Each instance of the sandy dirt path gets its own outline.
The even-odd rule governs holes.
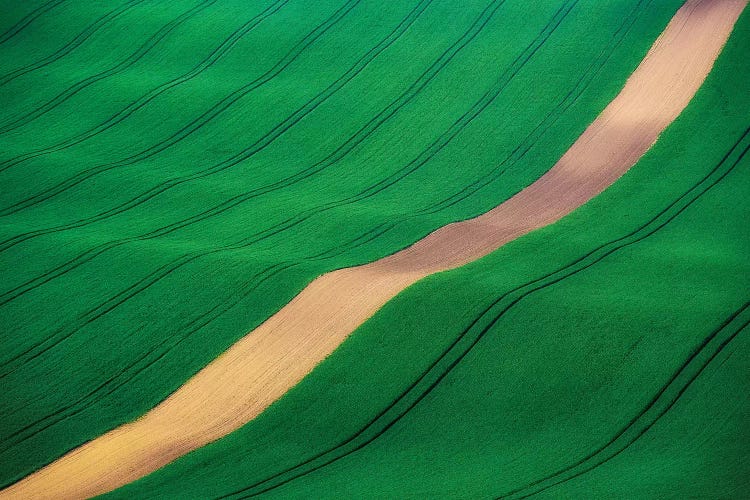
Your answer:
[[[298,382],[339,345],[355,329],[400,291],[427,275],[459,266],[488,254],[508,242],[535,229],[551,224],[601,192],[630,168],[648,150],[662,132],[686,106],[704,80],[748,0],[689,0],[676,14],[622,90],[548,173],[507,201],[481,216],[442,227],[408,248],[367,265],[330,272],[313,281],[287,305],[199,372],[176,392],[137,421],[115,429],[73,451],[1,492],[1,499],[84,498],[107,492],[152,472],[188,452],[220,438],[251,420]]]

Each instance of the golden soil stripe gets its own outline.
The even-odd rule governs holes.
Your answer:
[[[517,237],[558,220],[605,189],[632,166],[685,107],[704,80],[748,0],[689,0],[675,15],[621,91],[548,173],[506,202],[476,218],[444,226],[401,252],[366,265],[330,272],[316,279],[286,306],[204,368],[177,391],[137,421],[117,428],[78,448],[0,493],[0,498],[82,498],[104,493],[148,474],[183,455],[221,437],[250,421],[297,383],[338,346],[354,330],[397,293],[427,275],[459,266],[485,255]]]

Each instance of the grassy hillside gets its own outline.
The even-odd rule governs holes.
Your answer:
[[[488,210],[530,183],[552,165],[614,95],[681,2],[570,1],[529,3],[516,1],[468,2],[457,10],[452,2],[296,2],[291,0],[249,5],[244,2],[120,2],[109,5],[62,2],[0,45],[3,59],[0,93],[5,112],[0,123],[0,265],[4,278],[0,298],[2,333],[0,482],[7,484],[104,431],[144,413],[232,343],[277,310],[314,277],[328,270],[369,261],[396,251],[444,224]],[[454,309],[445,305],[445,314],[468,319],[477,307]],[[409,370],[393,378],[396,385],[413,378]],[[440,345],[424,347],[425,360]],[[417,329],[408,341],[425,340]]]
[[[245,498],[264,491],[269,497],[520,497],[537,492],[548,498],[742,498],[750,494],[747,376],[750,272],[747,259],[749,248],[750,129],[746,111],[750,105],[744,77],[750,69],[746,56],[750,43],[750,16],[746,11],[708,79],[691,104],[646,156],[610,189],[557,224],[528,235],[467,266],[422,280],[385,306],[309,376],[261,416],[233,434],[109,495],[116,498],[148,495]]]

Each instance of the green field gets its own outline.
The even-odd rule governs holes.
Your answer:
[[[484,213],[530,184],[553,165],[618,91],[680,5],[680,0],[467,1],[327,1],[96,1],[0,2],[0,267],[3,276],[0,292],[0,485],[8,485],[85,442],[146,412],[247,332],[263,322],[321,273],[387,256],[448,223]],[[241,429],[112,494],[116,497],[208,498],[259,494],[282,497],[473,498],[542,494],[552,498],[744,498],[750,495],[750,380],[747,376],[750,273],[750,171],[749,14],[745,11],[711,75],[684,113],[632,170],[601,195],[558,223],[523,237],[471,265],[422,280],[387,304],[289,394]]]

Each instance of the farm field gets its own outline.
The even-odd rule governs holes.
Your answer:
[[[745,1],[571,1],[415,2],[194,1],[93,3],[71,0],[0,4],[0,99],[4,106],[0,126],[0,325],[0,485],[7,487],[82,445],[144,415],[245,335],[254,331],[321,274],[389,257],[449,223],[474,218],[523,193],[552,168],[615,97],[678,10],[695,17],[719,8],[741,12]],[[550,226],[539,228],[462,267],[426,277],[371,310],[333,353],[279,399],[196,450],[109,494],[115,498],[318,497],[609,497],[742,498],[750,495],[747,331],[749,272],[748,138],[750,20],[744,12],[695,98],[636,165],[598,196]],[[206,392],[190,403],[210,408],[213,394]],[[99,469],[58,479],[73,484]]]

